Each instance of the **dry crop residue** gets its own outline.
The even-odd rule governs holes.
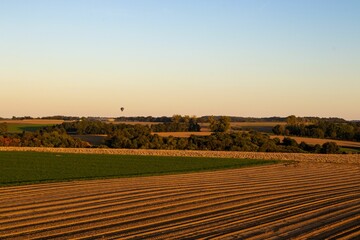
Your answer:
[[[360,164],[360,154],[321,154],[287,153],[269,153],[259,152],[215,151],[204,151],[182,150],[162,150],[140,149],[118,149],[86,148],[52,148],[30,147],[0,147],[0,151],[24,151],[43,152],[66,153],[96,154],[109,154],[132,155],[170,156],[191,157],[211,157],[224,158],[255,159],[278,160],[289,160],[309,162],[336,163],[345,164],[343,163]]]
[[[360,236],[360,166],[351,164],[308,163],[302,162],[294,165],[281,164],[220,171],[161,176],[104,180],[81,181],[8,187],[0,188],[0,239],[186,239],[249,239],[318,239],[335,238],[354,239]]]

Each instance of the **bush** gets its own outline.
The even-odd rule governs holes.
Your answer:
[[[0,134],[3,134],[7,132],[8,130],[7,124],[5,123],[0,123]]]
[[[340,153],[340,149],[338,145],[334,142],[327,142],[323,144],[321,149],[321,153],[328,154],[335,154]]]

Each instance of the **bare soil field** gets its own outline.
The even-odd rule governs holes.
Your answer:
[[[301,162],[297,164],[283,164],[208,172],[148,177],[66,182],[7,187],[0,188],[0,239],[6,239],[358,239],[360,235],[360,165],[344,164],[314,163]]]
[[[351,164],[360,165],[360,154],[318,154],[296,153],[275,153],[253,152],[222,151],[206,151],[184,150],[162,150],[140,149],[118,149],[96,148],[53,148],[31,147],[0,147],[0,151],[24,151],[43,152],[66,153],[98,154],[109,154],[132,155],[170,156],[191,157],[209,157],[228,158],[251,159],[287,160],[291,160],[304,162],[319,163],[328,163]]]
[[[287,136],[290,137],[292,139],[296,140],[298,144],[299,143],[304,142],[308,144],[314,144],[312,145],[319,144],[321,145],[327,142],[333,142],[337,143],[337,145],[345,147],[356,147],[360,148],[360,142],[348,141],[336,140],[328,139],[310,138],[305,137],[301,137]],[[271,138],[278,138],[283,141],[284,137],[285,136],[273,135],[272,134]]]

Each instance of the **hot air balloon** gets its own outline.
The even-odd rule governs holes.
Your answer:
[[[122,107],[119,109],[123,112],[124,111],[124,107]]]

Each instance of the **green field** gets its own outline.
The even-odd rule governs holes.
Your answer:
[[[8,132],[13,133],[20,133],[24,131],[35,131],[41,128],[54,125],[55,124],[23,124],[13,123],[9,123],[7,124],[8,130]]]
[[[48,153],[26,152],[0,152],[0,186],[26,184],[42,182],[65,181],[70,180],[124,177],[158,175],[176,173],[195,172],[200,171],[235,168],[266,164],[272,164],[280,162],[275,160],[226,159],[218,158],[173,157],[147,156],[111,155],[85,154],[64,154]]]
[[[360,154],[360,148],[350,147],[342,147],[341,146],[340,151],[343,152],[350,154]]]

